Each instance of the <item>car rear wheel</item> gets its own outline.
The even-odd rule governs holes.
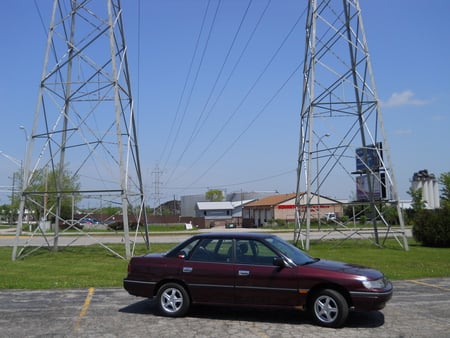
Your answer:
[[[313,301],[311,311],[314,318],[317,323],[322,326],[327,327],[341,327],[345,322],[348,316],[349,309],[346,301],[342,294],[334,290],[329,289],[325,289],[317,293]]]
[[[175,283],[167,283],[160,288],[157,294],[157,300],[158,308],[163,315],[171,317],[177,317],[185,315],[188,310],[190,305],[190,301],[189,296],[187,292],[184,287],[179,284]]]

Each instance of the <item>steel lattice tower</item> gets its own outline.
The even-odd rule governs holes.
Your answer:
[[[27,252],[25,245],[18,253],[19,238],[24,220],[24,210],[31,205],[40,210],[41,219],[52,219],[54,230],[51,237],[39,227],[34,232],[41,232],[47,246],[57,249],[60,236],[69,228],[77,230],[80,236],[90,235],[79,227],[73,218],[78,206],[113,206],[122,211],[116,216],[123,221],[125,250],[126,259],[132,256],[128,229],[131,223],[144,226],[146,242],[148,246],[148,234],[134,110],[121,7],[119,0],[94,1],[54,0],[41,81],[32,129],[28,144],[24,168],[20,211],[12,257],[13,260]],[[68,191],[65,182],[68,177],[79,177],[79,189]],[[35,183],[45,173],[45,190],[35,191]],[[100,243],[116,255],[123,256]],[[71,210],[62,210],[71,204]]]
[[[379,233],[382,225],[385,236],[392,232],[399,243],[408,251],[408,245],[404,230],[404,223],[399,203],[397,190],[380,108],[380,103],[377,96],[361,14],[358,0],[331,1],[327,0],[310,0],[308,4],[304,61],[300,137],[297,176],[296,216],[295,241],[301,240],[302,244],[309,250],[310,222],[316,212],[320,227],[320,193],[332,179],[347,182],[352,187],[358,187],[355,202],[366,210],[372,225],[375,243],[379,246]],[[394,206],[398,213],[400,230],[394,232],[383,213],[386,205]],[[333,232],[348,227],[343,222],[335,221]],[[354,230],[347,238],[357,234],[359,230]]]

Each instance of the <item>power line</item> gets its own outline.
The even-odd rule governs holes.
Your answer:
[[[165,169],[170,158],[175,144],[177,139],[180,128],[184,119],[184,114],[178,126],[177,132],[174,137],[169,150],[166,155],[166,150],[170,139],[171,139],[181,107],[184,96],[187,89],[191,73],[193,69],[194,63],[199,47],[202,35],[205,28],[206,21],[211,1],[208,1],[208,4],[206,8],[204,13],[202,22],[196,43],[187,74],[185,80],[181,95],[179,99],[177,107],[174,118],[171,125],[168,137],[162,151],[161,156],[161,160],[165,157],[166,159],[163,165]],[[185,109],[184,113],[185,115],[186,111]]]
[[[211,110],[209,111],[202,124],[201,122],[202,118],[211,99],[217,85],[222,74],[226,64],[229,58],[236,41],[249,10],[252,0],[250,0],[244,13],[240,21],[240,23],[235,33],[231,44],[229,47],[218,74],[210,91],[208,97],[198,118],[196,123],[194,124],[194,128],[191,134],[173,169],[168,179],[170,179],[180,163],[186,152],[191,145],[194,140],[198,135],[204,123],[208,117]]]
[[[256,87],[256,86],[270,67],[285,44],[306,12],[306,8],[297,19],[283,40],[258,76],[232,113],[229,116],[225,122],[215,135],[212,142],[207,143],[207,146],[200,152],[198,157],[193,162],[190,168],[204,156],[212,146],[228,125],[241,108],[250,95]],[[277,90],[273,96],[268,100],[264,106],[229,145],[213,163],[199,176],[188,186],[194,185],[203,177],[228,153],[251,126],[262,114],[269,105],[279,94],[303,64],[301,63],[295,67],[295,68],[281,86]]]

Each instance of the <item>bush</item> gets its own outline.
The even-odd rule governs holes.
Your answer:
[[[437,247],[450,247],[450,208],[442,208],[444,209],[428,210],[420,210],[415,214],[413,228],[413,237],[424,246]]]
[[[285,220],[281,219],[276,219],[275,222],[278,226],[282,227],[286,226],[287,222]]]
[[[124,229],[124,223],[121,221],[116,221],[108,224],[108,229],[116,231],[123,231]],[[135,230],[137,227],[137,223],[135,222],[129,222],[129,230]]]

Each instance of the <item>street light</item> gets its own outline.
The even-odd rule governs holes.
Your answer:
[[[21,126],[20,124],[19,129],[23,130],[25,135],[26,141],[30,140],[29,139],[29,137],[26,129],[22,124]]]
[[[28,133],[26,129],[23,125],[19,125],[19,129],[23,130],[25,137],[25,146],[24,159],[24,163],[26,163],[28,148],[29,137]],[[25,181],[27,179],[25,176],[25,166],[21,166],[21,191],[22,189],[21,193],[23,194]],[[29,224],[29,231],[33,230],[32,229],[31,224]],[[25,212],[25,210],[21,211],[19,212]]]
[[[12,156],[7,154],[0,150],[0,155],[4,157],[19,167],[20,167],[20,172],[22,172],[22,161]],[[11,199],[10,203],[11,205],[11,209],[14,204],[15,197],[16,177],[16,172],[13,172],[12,181]],[[12,178],[10,177],[9,177],[10,179]]]
[[[317,210],[318,226],[318,230],[322,229],[321,228],[321,224],[320,205],[320,185],[319,176],[320,178],[319,171],[319,154],[318,149],[319,145],[324,137],[328,137],[331,135],[327,133],[321,136],[316,144],[316,157],[317,177]]]
[[[28,149],[29,136],[27,131],[26,129],[22,124],[21,126],[20,124],[19,129],[23,130],[25,137],[25,148],[24,159],[24,163],[25,163],[27,155]],[[24,184],[25,174],[25,168],[21,168],[22,170],[22,184]]]

